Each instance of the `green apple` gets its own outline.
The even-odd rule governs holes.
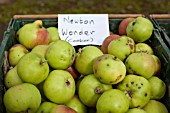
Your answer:
[[[157,58],[159,57],[155,55],[151,55],[153,58],[155,62],[155,71],[154,75],[156,76],[160,76],[161,68],[161,62],[159,58]]]
[[[166,90],[166,84],[163,82],[165,81],[163,81],[159,78],[155,76],[153,76],[147,80],[149,81],[149,82],[151,86],[151,99],[159,100],[164,97]]]
[[[78,93],[79,97],[83,104],[84,104],[89,107],[95,107],[97,102],[97,101],[101,95],[101,94],[110,89],[112,89],[112,85],[102,83],[93,75],[95,74],[88,74],[90,75],[86,75],[81,81],[79,85]]]
[[[9,57],[9,64],[12,66],[16,66],[21,57],[28,53],[29,51],[21,44],[16,44],[12,46],[9,50],[8,59]]]
[[[148,113],[142,109],[138,108],[131,108],[133,109],[129,109],[126,113]]]
[[[71,66],[74,61],[76,54],[75,48],[68,42],[67,42],[63,40],[59,40],[55,41],[52,45],[51,44],[47,50],[46,55],[45,53],[45,58],[47,59],[50,66],[55,69],[66,69]]]
[[[126,74],[126,68],[124,64],[120,59],[113,55],[109,54],[104,54],[100,56],[96,58],[96,59],[93,64],[93,71],[96,78],[98,78],[99,81],[106,84],[116,84],[122,81],[124,78]]]
[[[127,36],[121,36],[121,37],[110,42],[110,44],[108,46],[108,54],[111,54],[117,57],[121,60],[124,61],[124,59],[126,59],[130,54],[135,52],[135,43],[133,39]]]
[[[125,63],[128,75],[129,74],[135,74],[141,76],[142,76],[148,79],[149,78],[155,74],[155,68],[156,68],[155,66],[156,64],[152,56],[149,54],[142,52],[136,52],[138,53],[133,53],[129,55],[125,61]]]
[[[49,101],[45,101],[43,102],[42,102],[40,106],[36,112],[37,113],[49,113],[53,108],[57,106],[58,105]]]
[[[75,94],[73,98],[64,104],[67,106],[73,109],[78,113],[87,113],[88,109],[87,111],[87,106],[84,105],[79,98],[79,96]]]
[[[40,83],[46,79],[49,73],[49,67],[47,61],[41,56],[35,53],[31,52],[27,54],[22,57],[19,61],[17,65],[17,72],[20,78],[25,82],[31,83],[36,85]]]
[[[84,75],[92,74],[93,72],[93,65],[94,61],[98,56],[103,55],[103,53],[100,49],[95,46],[86,46],[84,47],[79,49],[79,50],[76,57],[74,65],[76,70],[81,74]]]
[[[16,37],[20,44],[24,45],[27,49],[31,49],[35,47],[37,45],[48,44],[49,42],[50,37],[48,32],[46,28],[42,26],[44,25],[43,24],[42,20],[36,20],[32,23],[28,23],[23,26],[17,31],[16,36]]]
[[[117,85],[117,89],[118,89],[125,93],[125,94],[128,98],[130,103],[130,108],[141,108],[145,106],[149,101],[151,96],[151,87],[149,81],[145,78],[141,76],[133,75],[126,75],[126,76],[122,82]]]
[[[64,70],[55,70],[51,71],[49,75],[45,81],[44,82],[43,88],[45,96],[51,101],[58,104],[63,104],[70,100],[74,95],[75,93],[75,88],[76,88],[74,79],[70,73]]]
[[[128,99],[125,94],[121,91],[117,89],[112,89],[105,91],[100,97],[97,102],[96,109],[97,109],[97,113],[125,113],[129,108],[129,103]]]
[[[6,110],[11,113],[23,113],[21,112],[28,113],[35,113],[39,107],[41,102],[41,96],[39,91],[33,84],[27,83],[22,83],[24,84],[20,84],[12,87],[7,90],[4,95],[3,99]]]
[[[137,43],[136,46],[136,52],[142,52],[153,55],[154,54],[153,50],[150,45],[149,45],[146,43]]]
[[[45,55],[48,48],[48,45],[38,45],[36,46],[30,51],[36,53],[40,55],[45,58]]]
[[[10,69],[7,73],[4,78],[4,83],[7,88],[9,88],[15,85],[17,85],[23,83],[23,82],[19,76],[18,75],[17,70],[17,66],[13,67],[15,68]]]
[[[61,39],[60,38],[58,31],[58,28],[54,27],[48,27],[47,29],[49,33],[50,37],[50,39],[49,43],[54,42]]]
[[[165,105],[159,101],[154,100],[150,100],[147,104],[148,105],[146,105],[141,109],[143,109],[148,113],[168,113],[168,111]]]
[[[127,36],[131,37],[135,42],[143,42],[147,40],[151,37],[153,30],[153,26],[152,22],[148,19],[144,17],[139,16],[139,17],[133,19],[128,25],[126,30],[127,34]]]

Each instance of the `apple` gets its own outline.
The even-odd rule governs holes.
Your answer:
[[[45,55],[45,57],[48,61],[48,63],[50,66],[51,67],[54,69],[66,69],[72,65],[76,56],[76,52],[74,47],[68,42],[63,40],[58,40],[56,41],[48,47],[47,51]]]
[[[52,113],[79,113],[77,112],[71,108],[65,105],[59,105],[55,107],[49,112]]]
[[[58,28],[54,27],[48,27],[47,29],[49,33],[50,37],[49,43],[54,42],[61,39],[60,38],[60,37],[58,33]]]
[[[122,81],[126,75],[126,67],[123,62],[123,61],[120,60],[120,59],[113,55],[109,54],[104,54],[96,58],[93,64],[93,72],[96,78],[101,82],[107,84],[116,84]]]
[[[149,81],[145,78],[141,76],[135,75],[126,75],[126,77],[124,78],[122,82],[117,85],[117,89],[118,89],[125,93],[126,96],[128,97],[130,105],[129,104],[129,108],[141,108],[145,106],[149,101],[151,96],[151,87]]]
[[[111,89],[112,89],[112,85],[102,83],[93,75],[95,74],[88,74],[90,75],[86,75],[81,81],[79,85],[78,94],[80,99],[82,103],[89,107],[95,107],[98,100],[102,94],[103,93],[108,90]]]
[[[154,75],[156,76],[160,76],[161,68],[161,62],[158,56],[154,55],[151,55],[153,58],[155,62],[155,71]]]
[[[49,73],[49,66],[46,59],[41,56],[35,53],[31,52],[27,54],[22,57],[19,61],[17,65],[17,72],[20,78],[25,82],[31,83],[35,85],[39,84],[40,83],[46,79]]]
[[[12,66],[16,66],[21,57],[28,53],[30,51],[26,50],[28,49],[26,48],[21,44],[16,44],[12,46],[9,50],[8,59],[9,57],[9,64]]]
[[[118,29],[119,35],[123,36],[121,35],[127,35],[126,30],[126,29],[128,25],[134,18],[130,17],[126,17],[128,18],[124,18],[120,23]]]
[[[75,93],[75,88],[76,88],[74,79],[70,73],[64,70],[54,70],[52,71],[51,71],[49,75],[44,82],[43,88],[45,96],[51,101],[58,104],[63,104],[70,100],[74,95]]]
[[[49,101],[45,101],[43,102],[42,102],[40,106],[36,112],[37,113],[49,113],[53,108],[57,106],[58,105]]]
[[[161,80],[161,79],[156,76],[152,76],[152,77],[148,79],[149,82],[151,86],[151,99],[159,100],[163,98],[165,94],[166,90],[166,86],[165,82]]]
[[[127,36],[131,37],[135,42],[143,42],[147,40],[151,37],[153,30],[153,26],[152,22],[148,19],[144,17],[140,16],[138,17],[133,19],[128,25],[126,30],[127,34]]]
[[[105,38],[101,46],[101,49],[103,53],[107,54],[108,52],[108,46],[111,41],[116,39],[121,37],[120,36],[120,35],[115,34],[111,34],[111,35]]]
[[[73,98],[64,104],[67,106],[73,109],[77,112],[80,113],[87,113],[88,109],[87,111],[87,106],[84,105],[79,98],[79,97],[76,93]]]
[[[75,59],[74,66],[75,68],[80,74],[85,75],[92,74],[93,72],[93,65],[94,61],[98,56],[103,55],[103,53],[99,48],[95,46],[92,46],[88,45],[90,46],[86,46],[84,47],[79,49],[77,55]]]
[[[27,49],[31,49],[35,47],[37,45],[48,44],[50,39],[49,33],[45,27],[43,27],[43,25],[42,20],[37,20],[32,23],[28,23],[23,26],[17,31],[16,36],[16,37],[20,44],[24,45]]]
[[[142,52],[153,55],[154,54],[153,50],[150,45],[147,45],[149,44],[142,42],[144,43],[137,43],[136,46],[136,52]]]
[[[40,55],[45,58],[45,55],[47,50],[49,46],[50,45],[38,45],[34,47],[31,51],[31,52],[36,53]]]
[[[135,43],[133,39],[127,36],[121,36],[120,38],[113,40],[109,43],[108,48],[108,54],[109,54],[113,55],[117,57],[121,60],[123,61],[131,54],[135,52]]]
[[[29,113],[35,113],[39,107],[41,102],[41,96],[39,91],[35,86],[35,85],[28,83],[21,83],[23,84],[16,85],[10,88],[6,91],[4,95],[3,100],[6,110],[10,113],[22,113],[20,112]]]
[[[141,76],[142,76],[148,79],[155,74],[155,62],[152,56],[149,54],[142,52],[135,52],[137,53],[133,53],[129,55],[125,61],[125,63],[128,75],[129,74],[135,74]]]
[[[168,113],[168,111],[165,105],[159,101],[155,100],[151,100],[146,104],[148,105],[146,105],[141,109],[143,109],[148,113]]]
[[[97,102],[96,109],[97,109],[97,113],[126,113],[124,112],[128,111],[129,107],[129,101],[125,94],[121,91],[117,89],[111,89],[106,91],[100,96],[100,97]]]
[[[9,88],[16,85],[23,83],[23,82],[19,76],[18,75],[17,70],[17,66],[13,67],[15,68],[10,69],[7,73],[4,78],[4,83],[7,88]]]

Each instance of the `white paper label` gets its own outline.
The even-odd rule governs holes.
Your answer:
[[[61,40],[65,40],[74,46],[79,45],[90,45],[88,44],[97,45],[101,45],[103,41],[106,37],[110,35],[109,28],[109,23],[108,14],[59,14],[58,17],[58,29],[59,35],[61,39]]]

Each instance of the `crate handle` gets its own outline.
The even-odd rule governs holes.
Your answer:
[[[13,18],[16,19],[35,19],[40,18],[44,19],[49,18],[58,18],[58,15],[56,14],[46,14],[42,15],[40,14],[38,15],[14,15]],[[143,16],[144,18],[144,15],[142,14],[108,14],[109,18],[121,18],[134,17]]]

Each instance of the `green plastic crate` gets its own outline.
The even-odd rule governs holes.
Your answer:
[[[5,89],[3,81],[4,75],[7,71],[9,68],[7,64],[8,64],[6,57],[5,57],[10,47],[19,42],[15,39],[15,35],[18,29],[22,27],[24,24],[32,22],[36,20],[37,19],[39,19],[43,21],[43,26],[45,27],[56,26],[57,28],[57,21],[58,23],[57,16],[42,16],[38,17],[34,16],[32,17],[34,18],[27,16],[23,18],[15,18],[15,17],[11,19],[7,29],[4,33],[3,41],[2,42],[0,48],[0,113],[5,113],[5,108],[3,104],[3,94],[4,96]],[[161,79],[166,83],[167,89],[166,95],[164,97],[161,101],[162,102],[165,104],[169,111],[170,113],[170,50],[166,43],[164,41],[162,37],[161,33],[159,29],[155,27],[152,36],[147,42],[153,49],[155,54],[156,55],[160,58],[162,65],[161,76],[162,78]],[[128,17],[134,17],[137,15],[123,15],[115,16],[113,15],[109,17],[109,23],[110,31],[112,31],[114,33],[118,33],[118,26],[122,19]]]

